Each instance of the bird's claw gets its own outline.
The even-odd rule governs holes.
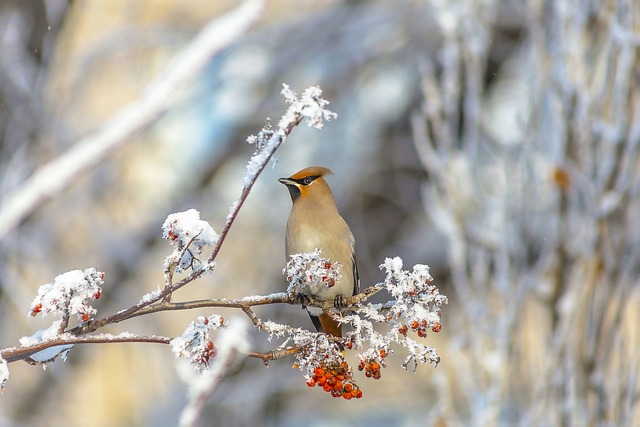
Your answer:
[[[310,301],[310,299],[308,296],[301,293],[299,293],[295,295],[295,299],[297,303],[301,304],[302,308],[306,308],[306,307]]]

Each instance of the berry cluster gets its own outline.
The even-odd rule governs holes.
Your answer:
[[[410,323],[410,328],[415,332],[416,332],[418,336],[422,338],[427,336],[427,321],[423,319],[420,323],[416,320],[414,320]],[[404,324],[399,327],[398,332],[403,335],[406,335],[409,329],[408,325]],[[431,330],[435,333],[440,332],[441,328],[440,322],[436,322],[432,325]]]
[[[313,375],[308,379],[307,384],[310,387],[318,386],[323,388],[323,390],[330,393],[334,397],[342,397],[348,400],[354,398],[358,399],[362,397],[362,392],[352,379],[352,375],[348,363],[343,361],[338,365],[330,366],[324,365],[320,365],[315,368]]]
[[[383,359],[387,357],[388,353],[385,349],[380,349],[378,352],[380,356],[380,362],[372,358],[365,360],[361,360],[357,370],[361,371],[365,370],[365,376],[368,378],[380,379],[381,375],[380,368],[385,366],[383,360]]]

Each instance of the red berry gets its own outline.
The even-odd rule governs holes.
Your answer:
[[[90,316],[88,315],[90,314],[83,313],[81,316],[82,320],[84,321],[88,321]]]
[[[433,326],[432,327],[432,331],[436,333],[441,331],[441,326],[440,322],[435,322]]]
[[[310,387],[314,387],[316,385],[316,381],[312,378],[311,378],[307,380],[306,384]]]
[[[37,314],[41,312],[42,308],[42,304],[40,303],[39,303],[35,305],[32,310],[31,313],[32,316],[36,316]]]

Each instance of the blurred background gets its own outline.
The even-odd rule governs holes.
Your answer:
[[[284,290],[284,230],[291,203],[287,190],[276,180],[309,165],[325,165],[336,173],[328,179],[341,211],[355,234],[363,287],[383,279],[379,266],[385,257],[402,256],[407,268],[418,262],[430,265],[437,285],[451,300],[443,312],[443,330],[426,338],[442,357],[439,367],[421,366],[415,374],[400,368],[404,353],[398,348],[377,382],[355,374],[365,397],[349,402],[308,387],[288,358],[264,367],[259,360],[248,360],[213,394],[202,425],[345,426],[640,425],[640,198],[640,8],[631,0],[292,1],[272,0],[249,33],[214,57],[169,111],[125,147],[32,214],[0,241],[0,349],[17,345],[19,338],[49,326],[52,318],[28,317],[29,305],[39,286],[68,270],[95,267],[107,275],[97,314],[106,315],[131,305],[163,283],[162,261],[174,249],[161,239],[161,225],[168,214],[194,207],[219,233],[233,201],[238,198],[252,147],[244,142],[271,118],[276,122],[286,108],[279,91],[285,82],[298,92],[318,83],[338,116],[321,131],[298,126],[259,179],[221,250],[216,271],[176,293],[175,300],[264,294]],[[150,83],[205,24],[235,7],[237,2],[188,0],[1,0],[0,5],[0,204],[40,167],[103,126],[117,112],[140,97]],[[186,400],[186,387],[177,377],[171,348],[156,344],[77,345],[66,360],[41,369],[19,362],[10,364],[11,375],[0,401],[0,425],[109,426],[175,425]],[[101,331],[177,336],[204,310],[147,315]],[[260,317],[312,328],[309,318],[298,306],[275,306],[256,309]],[[255,332],[253,349],[264,352],[276,345]]]

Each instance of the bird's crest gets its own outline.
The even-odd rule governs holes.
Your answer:
[[[290,177],[292,180],[296,180],[311,176],[317,176],[317,177],[334,174],[330,169],[320,166],[311,166],[301,170]]]

